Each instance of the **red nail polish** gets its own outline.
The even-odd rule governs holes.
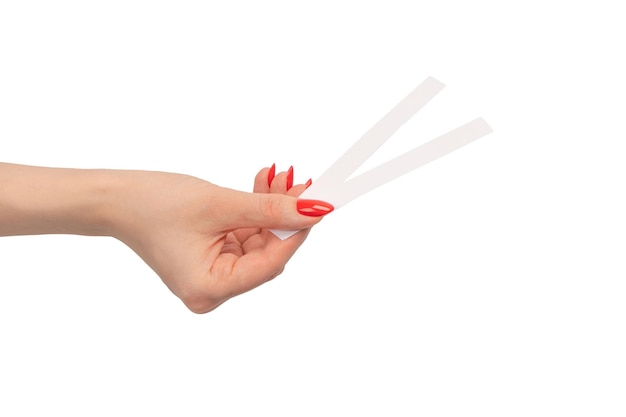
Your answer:
[[[288,191],[293,186],[294,172],[293,166],[291,166],[288,171],[287,173],[287,177],[286,190]]]
[[[312,179],[309,179],[305,184],[305,188],[308,188],[312,183]]]
[[[333,211],[334,207],[330,204],[326,202],[318,200],[299,199],[297,202],[297,209],[299,213],[303,215],[317,217],[325,215]]]
[[[268,174],[268,186],[271,186],[271,184],[275,176],[275,172],[276,168],[275,164],[272,164]]]

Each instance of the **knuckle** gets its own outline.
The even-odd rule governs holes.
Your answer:
[[[181,292],[178,296],[186,307],[192,312],[198,314],[205,314],[215,309],[220,303],[210,294],[203,288],[191,286]]]
[[[192,312],[196,314],[205,314],[215,309],[219,304],[208,300],[190,299],[182,299],[185,306]]]
[[[276,271],[272,274],[270,275],[267,281],[270,281],[277,277],[283,273],[285,268],[286,267],[282,266]]]
[[[274,218],[281,218],[283,211],[283,205],[282,200],[273,196],[269,194],[261,195],[260,204],[260,210],[261,214],[265,217]]]

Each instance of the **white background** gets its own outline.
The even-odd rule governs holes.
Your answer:
[[[315,178],[365,131],[428,75],[443,81],[448,87],[378,153],[373,165],[481,115],[493,126],[493,134],[363,197],[324,219],[278,279],[201,316],[189,312],[134,253],[113,239],[66,236],[0,238],[0,415],[266,415],[585,416],[626,414],[626,204],[624,200],[626,94],[624,44],[626,29],[619,2],[497,1],[367,2],[230,2],[224,7],[201,1],[127,1],[0,1],[0,161],[35,165],[148,169],[188,173],[231,188],[249,190],[256,171],[275,162],[281,171],[294,164],[297,183]]]

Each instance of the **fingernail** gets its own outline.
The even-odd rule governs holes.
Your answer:
[[[309,179],[305,184],[305,188],[308,188],[312,183],[312,179]]]
[[[297,209],[299,213],[303,215],[317,217],[325,215],[333,211],[334,207],[329,203],[323,201],[317,200],[299,199],[297,202]]]
[[[275,176],[275,173],[276,167],[274,162],[271,167],[268,174],[268,186],[271,186],[271,184]]]
[[[290,166],[290,167],[287,173],[287,179],[286,190],[288,191],[293,186],[294,172],[293,166]]]

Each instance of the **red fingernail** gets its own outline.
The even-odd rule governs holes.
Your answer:
[[[299,213],[303,215],[317,217],[325,215],[333,211],[334,207],[330,204],[326,202],[318,200],[299,199],[297,202],[297,209]]]
[[[305,188],[308,188],[312,183],[312,179],[309,179],[305,184]]]
[[[268,175],[268,187],[272,185],[271,184],[275,176],[275,172],[276,168],[275,164],[273,164],[270,169]]]
[[[287,179],[286,190],[288,191],[293,186],[294,172],[293,166],[291,166],[288,171],[287,174]]]

